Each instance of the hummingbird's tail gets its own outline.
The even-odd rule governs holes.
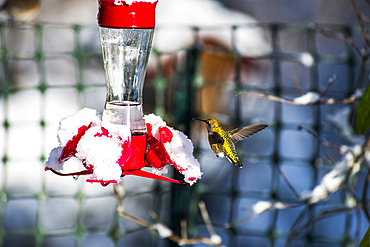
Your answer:
[[[238,160],[238,161],[234,164],[240,168],[244,167],[243,166],[243,163],[242,165],[241,161]]]
[[[226,156],[226,157],[229,161],[230,162],[235,165],[239,167],[240,168],[244,167],[243,166],[243,165],[239,159],[238,159],[235,161],[234,161],[230,158]]]

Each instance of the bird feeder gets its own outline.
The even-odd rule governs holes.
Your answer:
[[[167,126],[161,118],[153,114],[144,117],[142,105],[142,94],[146,69],[150,52],[155,24],[155,11],[157,0],[137,1],[99,0],[99,6],[98,19],[106,79],[107,92],[105,105],[102,116],[94,110],[85,108],[71,117],[61,120],[58,135],[60,146],[52,150],[48,160],[45,165],[45,170],[50,170],[58,175],[67,176],[91,175],[87,182],[98,182],[103,185],[120,182],[120,177],[127,175],[133,175],[176,183],[185,183],[180,181],[165,177],[160,175],[166,165],[174,165],[177,170],[185,176],[185,182],[193,184],[201,175],[199,163],[192,155],[193,147],[191,141],[182,133]],[[81,160],[86,170],[66,174],[61,172],[63,164],[71,157],[75,157]],[[157,172],[151,173],[140,169],[147,167],[153,168]]]

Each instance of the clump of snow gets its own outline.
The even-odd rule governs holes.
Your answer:
[[[54,171],[63,171],[65,161],[74,156],[81,161],[86,169],[85,173],[92,173],[89,179],[99,181],[115,181],[119,182],[122,172],[122,167],[129,158],[131,154],[130,142],[131,138],[130,128],[126,125],[114,124],[108,121],[101,120],[101,116],[96,110],[85,108],[77,113],[61,120],[58,132],[59,146],[52,150],[45,165],[46,170],[51,169]],[[191,185],[197,181],[201,176],[200,165],[193,155],[193,146],[190,140],[181,132],[167,126],[165,122],[159,117],[152,114],[144,118],[152,125],[151,135],[159,142],[161,142],[164,148],[165,161],[161,160],[163,166],[157,168],[153,168],[154,173],[161,174],[168,170],[164,166],[172,163],[178,171],[184,175],[184,180]]]
[[[125,125],[113,124],[109,122],[103,120],[101,123],[101,126],[109,131],[109,135],[115,139],[119,139],[123,137],[125,137],[125,139],[123,139],[127,141],[130,139],[131,135],[130,129],[129,126]]]
[[[108,131],[110,135],[109,137],[102,135],[100,135],[102,130],[100,126],[93,127],[88,129],[77,145],[77,149],[76,157],[84,162],[86,167],[92,167],[94,172],[91,176],[91,179],[104,180],[113,180],[120,181],[120,177],[122,172],[118,161],[122,154],[122,146],[124,141],[129,141],[130,134],[129,127],[122,125],[118,127],[123,130],[117,130],[118,125],[111,129],[112,125],[109,126],[105,125],[105,127]],[[121,140],[119,136],[127,138],[125,140]],[[120,135],[116,134],[120,133]]]
[[[222,243],[222,239],[219,235],[215,234],[213,234],[210,239],[211,239],[211,241],[213,244],[217,246],[221,244]]]
[[[354,93],[355,94],[351,95],[351,98],[358,99],[362,97],[364,92],[363,89],[359,88],[357,88]]]
[[[129,140],[131,135],[128,127],[124,125],[115,125],[101,121],[101,114],[94,109],[84,108],[75,114],[65,118],[60,121],[58,132],[59,147],[53,149],[50,154],[45,166],[46,168],[50,168],[57,171],[62,171],[63,169],[64,162],[58,160],[61,155],[63,148],[78,134],[78,130],[83,126],[89,127],[76,144],[75,142],[76,148],[74,156],[82,161],[85,167],[93,172],[90,178],[100,180],[113,180],[120,181],[120,177],[122,172],[118,161],[122,154],[123,143]],[[110,134],[107,137],[102,131],[104,129]],[[128,152],[131,150],[124,150]]]
[[[272,203],[268,201],[260,201],[253,205],[253,206],[252,210],[254,214],[259,214],[271,208],[272,207]]]
[[[312,55],[310,53],[306,52],[302,52],[299,57],[299,61],[304,65],[307,67],[312,67],[314,63],[314,59]]]
[[[157,231],[161,239],[162,238],[167,238],[174,234],[173,233],[171,229],[170,229],[164,225],[160,223],[156,223],[158,224],[155,224],[151,227],[152,229]]]
[[[356,163],[355,161],[355,157],[361,150],[361,146],[356,146],[351,149],[353,152],[348,152],[344,155],[342,159],[338,161],[331,171],[324,176],[321,180],[320,184],[319,184],[311,191],[306,191],[301,194],[301,199],[306,200],[310,203],[315,203],[320,201],[324,199],[329,195],[334,192],[338,190],[343,183],[348,177],[348,172],[355,167]]]
[[[350,118],[351,111],[351,107],[350,106],[346,106],[339,109],[330,114],[327,115],[325,120],[337,128],[338,128],[339,132],[348,138],[352,143],[360,145],[363,143],[363,136],[355,135],[354,136],[352,126],[349,120]],[[346,146],[341,146],[342,152],[345,152]]]
[[[59,163],[58,159],[59,159],[60,156],[63,149],[63,147],[58,147],[53,149],[52,149],[49,155],[48,159],[45,164],[45,167],[50,168],[54,170],[59,171],[63,170],[63,163]]]
[[[168,155],[173,162],[175,167],[179,172],[185,176],[184,181],[192,185],[201,177],[202,173],[200,170],[200,165],[197,159],[193,155],[193,150],[194,148],[192,143],[183,133],[168,126],[166,124],[162,119],[162,118],[153,114],[149,114],[144,117],[146,122],[152,125],[152,135],[159,141],[161,140],[160,131],[160,127],[166,127],[172,132],[172,137],[170,141],[162,141],[164,147]]]
[[[166,122],[164,122],[160,116],[156,116],[155,114],[148,114],[150,115],[145,115],[144,118],[146,123],[150,123],[152,126],[152,133],[153,137],[154,137],[158,140],[160,140],[160,136],[159,129],[160,127],[164,127],[167,125]]]
[[[347,207],[351,208],[355,208],[358,204],[356,199],[352,196],[348,195],[347,197],[346,195],[346,199],[345,202],[347,206]]]
[[[65,146],[67,142],[73,138],[78,133],[78,129],[82,126],[89,126],[91,123],[91,126],[95,126],[100,125],[101,121],[101,114],[95,110],[87,108],[83,108],[83,109],[79,111],[75,114],[71,116],[69,116],[61,120],[59,124],[58,135],[58,139],[60,146]]]
[[[307,93],[301,96],[294,99],[293,100],[294,103],[299,104],[306,105],[310,104],[317,103],[320,99],[321,98],[319,94],[315,92],[307,92]]]
[[[278,202],[274,203],[273,207],[276,209],[283,209],[287,207],[287,205],[281,202]]]
[[[350,129],[351,129],[349,121],[348,122],[350,111],[351,111],[350,107],[344,107],[339,110],[335,111],[332,114],[328,114],[326,120],[332,124],[340,130],[343,134],[348,135],[350,134]]]
[[[157,0],[115,0],[114,4],[117,5],[122,5],[126,4],[130,6],[131,5],[136,2],[144,2],[153,3],[159,1]]]

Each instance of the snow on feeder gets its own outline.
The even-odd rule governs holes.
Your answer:
[[[73,115],[61,120],[58,132],[59,147],[53,149],[45,165],[45,170],[49,170],[61,176],[71,176],[90,175],[86,182],[98,182],[103,185],[120,182],[120,178],[126,175],[133,175],[177,183],[194,183],[202,176],[199,163],[193,156],[193,146],[190,140],[182,133],[170,127],[159,117],[152,114],[144,117],[142,106],[142,92],[144,84],[145,73],[151,47],[155,22],[155,8],[158,0],[139,1],[99,0],[99,7],[98,20],[102,47],[107,89],[105,108],[102,115],[93,109],[85,108]],[[86,170],[69,173],[63,173],[63,164],[72,157],[80,159]],[[166,171],[165,166],[172,164],[185,177],[184,182],[161,176]],[[153,167],[153,173],[140,170],[145,167]]]

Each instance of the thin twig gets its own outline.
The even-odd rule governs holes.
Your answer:
[[[295,203],[290,204],[286,203],[277,202],[273,204],[272,204],[268,207],[265,208],[265,209],[258,212],[254,212],[251,214],[241,219],[224,225],[225,228],[233,228],[251,219],[256,217],[261,214],[270,210],[278,210],[292,208],[298,207],[304,205],[304,203]]]
[[[366,66],[369,56],[370,43],[369,38],[367,34],[364,21],[361,14],[354,1],[355,0],[351,0],[351,3],[354,10],[361,29],[362,34],[365,41],[365,43],[368,49],[362,49],[362,52],[358,53],[361,55],[362,59],[361,68],[359,74],[356,88],[361,88],[365,77],[366,71]],[[355,108],[357,101],[357,100],[352,104],[351,109],[351,119],[355,118],[354,117],[355,112]]]
[[[362,87],[362,83],[363,83],[366,72],[366,64],[369,57],[369,49],[364,49],[357,43],[353,40],[353,38],[342,33],[336,32],[333,31],[325,27],[319,26],[320,25],[315,25],[315,29],[319,31],[324,35],[328,37],[342,41],[347,44],[353,47],[358,54],[359,54],[362,59],[362,61],[356,87],[358,89]],[[355,9],[355,11],[360,23],[362,33],[364,37],[367,47],[368,48],[370,48],[369,43],[369,39],[364,28],[364,23],[362,22],[362,18],[356,13],[360,13],[359,12],[357,8],[354,4],[354,2],[353,1],[353,6]],[[354,102],[347,102],[355,104],[357,102],[357,98]]]
[[[278,171],[280,175],[283,179],[289,188],[294,194],[296,198],[300,198],[300,196],[298,192],[296,191],[294,187],[289,180],[285,174],[280,168],[277,164],[276,168]]]
[[[317,139],[320,143],[326,147],[333,149],[340,150],[338,151],[343,151],[343,147],[341,146],[336,145],[332,143],[331,143],[317,135],[317,134],[306,128],[302,126],[298,126],[298,130],[303,130],[310,135]]]
[[[203,220],[210,235],[211,236],[215,235],[216,233],[211,222],[208,212],[205,205],[204,201],[200,201],[198,204]]]
[[[321,95],[320,93],[321,97],[324,97],[331,86],[338,78],[338,77],[339,76],[335,75],[329,79],[328,82],[328,83],[325,88],[321,93]]]
[[[121,183],[117,183],[119,184],[114,184],[113,187],[113,192],[116,198],[117,204],[117,208],[119,208],[123,210],[124,207],[123,204],[122,200],[125,193],[124,185]]]
[[[121,191],[123,190],[118,190],[117,187],[119,186],[123,186],[122,183],[118,183],[113,186],[114,194],[117,200],[117,213],[122,216],[138,224],[147,228],[150,228],[151,226],[152,225],[148,222],[125,212],[123,208],[122,196]]]
[[[297,228],[299,224],[308,213],[312,206],[313,205],[307,205],[301,212],[299,215],[295,220],[290,228],[289,233],[286,240],[286,245],[284,246],[289,246],[291,241],[292,241],[295,236],[295,235],[291,233]]]
[[[367,46],[370,47],[370,43],[369,38],[366,31],[365,25],[362,18],[362,15],[356,5],[354,1],[355,0],[351,0],[351,3],[354,10],[356,14],[356,16],[360,26],[362,34],[365,40]]]
[[[369,211],[367,207],[367,199],[366,201],[368,189],[370,178],[370,169],[368,169],[367,175],[365,180],[364,183],[362,197],[362,208],[364,213],[367,218],[367,219],[370,224],[370,215]]]
[[[341,208],[337,208],[329,210],[325,210],[318,214],[313,216],[314,217],[308,217],[307,221],[299,226],[298,228],[297,224],[293,229],[293,225],[292,227],[287,238],[286,246],[289,246],[294,237],[298,235],[304,230],[316,222],[329,217],[334,216],[341,213],[351,211],[354,209],[350,207],[339,207]]]
[[[299,83],[298,80],[297,76],[294,76],[293,78],[293,82],[295,86],[295,87],[300,95],[304,95],[303,94],[302,88],[301,88]]]
[[[135,223],[149,229],[157,232],[162,238],[166,238],[180,245],[191,245],[199,243],[202,243],[214,246],[221,246],[221,242],[215,242],[215,239],[212,239],[213,236],[218,235],[213,231],[213,235],[209,238],[201,237],[190,239],[179,237],[173,234],[171,230],[169,229],[159,220],[157,215],[153,212],[149,213],[157,223],[153,224],[147,221],[134,216],[128,213],[123,210],[122,193],[116,186],[123,186],[120,184],[116,184],[113,188],[113,192],[117,200],[117,213],[122,216]],[[210,220],[208,213],[206,213],[209,217],[204,219],[207,221],[206,224],[210,224]],[[201,209],[206,210],[204,205],[204,208]],[[213,226],[211,225],[211,226],[213,230]],[[203,211],[202,215],[204,214]]]
[[[352,246],[358,246],[359,238],[360,238],[361,220],[361,214],[359,209],[355,210],[356,214],[357,222],[356,230],[354,234],[354,238]]]
[[[187,221],[184,219],[180,221],[181,231],[180,235],[182,239],[188,239],[187,230]]]
[[[336,39],[342,41],[347,44],[353,47],[362,58],[364,56],[364,52],[363,50],[358,43],[357,43],[350,37],[342,33],[336,32],[325,27],[317,25],[315,25],[315,30],[319,31],[324,35],[330,38]]]
[[[328,99],[324,99],[322,98],[316,101],[303,103],[277,96],[265,93],[255,92],[239,92],[241,93],[237,93],[237,94],[250,97],[263,98],[272,101],[276,102],[289,104],[294,105],[328,105],[345,104],[352,103],[356,101],[356,100],[361,97],[354,97],[352,96],[348,98],[340,99],[334,99],[330,98]]]
[[[151,228],[153,226],[148,222],[132,215],[119,208],[117,208],[117,210],[118,214],[142,226],[147,228]]]

